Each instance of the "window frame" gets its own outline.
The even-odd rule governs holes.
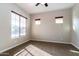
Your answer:
[[[22,21],[21,17],[25,19],[25,22],[27,18],[27,17],[22,16],[24,15],[19,14],[14,11],[11,11],[11,38],[13,39],[20,38],[21,36],[25,36],[26,34],[25,32],[25,35],[19,35],[22,34],[21,31],[21,24],[20,26],[21,22],[21,19]],[[18,24],[19,28],[18,27],[19,32],[18,37],[17,37],[15,33],[14,37],[12,37],[12,33],[13,35],[12,30],[12,13],[19,16],[18,20],[19,18],[19,26]],[[25,27],[24,28],[26,33],[26,22],[25,23]],[[14,17],[16,18],[16,16]],[[18,19],[14,19],[16,20]]]
[[[36,19],[35,18],[35,23],[36,25],[40,25],[40,23],[41,25],[40,18]]]
[[[63,24],[63,16],[58,16],[60,17],[55,17],[55,23],[58,24]]]

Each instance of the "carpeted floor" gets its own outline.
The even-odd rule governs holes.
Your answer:
[[[25,43],[14,48],[5,52],[6,53],[10,54],[8,55],[17,56],[79,56],[79,50],[78,50],[73,46],[69,44],[65,44],[55,43],[46,42],[34,41],[30,41],[26,43]]]

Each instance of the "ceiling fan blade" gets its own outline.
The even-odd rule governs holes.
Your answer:
[[[48,4],[47,3],[44,4],[47,8]]]
[[[41,3],[37,3],[36,6],[37,6]]]

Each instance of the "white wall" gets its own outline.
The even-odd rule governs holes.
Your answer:
[[[28,41],[28,40],[30,36],[30,18],[29,14],[22,12],[24,11],[19,8],[19,7],[14,4],[5,3],[1,3],[3,4],[0,4],[0,52],[2,52],[10,48],[14,47],[27,41]],[[16,39],[11,39],[11,13],[10,15],[11,10],[12,10],[25,16],[28,18],[27,21],[26,25],[27,27],[27,32],[26,30],[27,35],[24,37],[23,37]]]
[[[31,15],[31,19],[32,23],[31,26],[32,24],[32,31],[31,29],[32,34],[31,32],[31,36],[33,39],[32,40],[44,41],[51,42],[65,43],[69,44],[71,40],[71,25],[72,21],[71,23],[72,19],[72,10],[71,12],[72,8],[68,8],[70,9],[59,10],[57,11],[45,12],[47,13],[42,13]],[[58,16],[63,16],[64,18],[64,23],[62,24],[56,24],[55,21],[55,17],[57,17]],[[40,25],[36,25],[34,20],[37,19],[40,18],[41,20],[41,24]]]
[[[73,9],[73,16],[72,21],[73,19],[72,25],[73,23],[72,30],[73,28],[72,33],[72,44],[79,49],[79,4],[76,4]]]

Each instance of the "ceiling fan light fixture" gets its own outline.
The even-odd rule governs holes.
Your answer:
[[[38,6],[40,4],[46,6],[44,7],[48,7],[48,3],[37,3],[36,6]]]
[[[44,5],[46,3],[40,3]]]

